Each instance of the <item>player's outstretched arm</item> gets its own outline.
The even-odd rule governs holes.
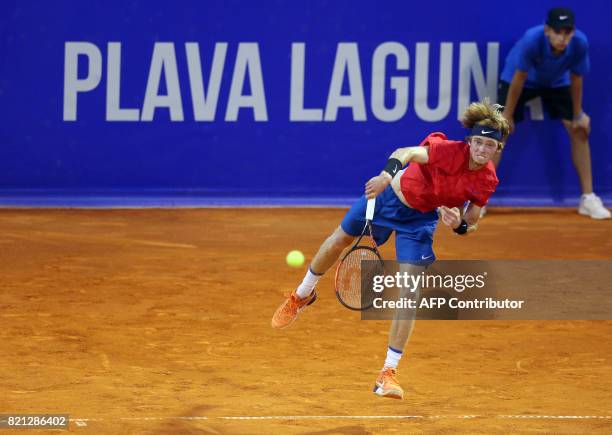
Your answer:
[[[415,146],[409,147],[399,148],[392,153],[389,159],[396,159],[400,161],[403,167],[410,162],[414,162],[424,164],[428,163],[429,159],[429,155],[428,153],[429,147],[423,146]]]
[[[390,156],[386,166],[380,174],[367,181],[365,188],[365,194],[368,199],[374,198],[383,191],[391,182],[396,174],[409,162],[413,162],[425,164],[429,162],[428,147],[416,146],[396,149]]]

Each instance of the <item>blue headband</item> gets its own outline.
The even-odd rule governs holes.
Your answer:
[[[501,142],[503,137],[502,133],[500,131],[493,128],[481,125],[474,125],[471,131],[471,136],[481,136],[494,139]]]

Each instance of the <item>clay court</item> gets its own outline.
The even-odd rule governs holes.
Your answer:
[[[404,401],[377,398],[370,390],[384,360],[388,321],[360,321],[359,315],[341,307],[334,296],[331,273],[319,285],[320,298],[289,330],[272,331],[268,322],[284,293],[293,289],[305,270],[290,268],[283,261],[290,249],[302,249],[308,260],[339,221],[346,209],[162,209],[116,210],[6,209],[0,210],[0,273],[2,280],[0,327],[3,376],[0,401],[4,412],[37,413],[69,413],[71,432],[103,434],[246,433],[354,434],[428,432],[443,433],[610,433],[612,429],[612,321],[418,321],[398,375],[407,393]],[[578,216],[573,209],[495,209],[484,219],[478,233],[466,241],[440,225],[435,246],[438,259],[612,259],[612,225]],[[392,240],[382,249],[385,256],[393,259]]]

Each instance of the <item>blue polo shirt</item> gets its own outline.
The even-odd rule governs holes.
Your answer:
[[[545,88],[556,88],[570,85],[570,72],[582,76],[588,73],[590,66],[588,51],[588,41],[585,35],[577,29],[565,51],[560,56],[554,56],[548,39],[544,33],[544,25],[540,25],[527,30],[523,37],[515,44],[507,56],[504,68],[500,79],[509,83],[517,69],[528,72],[525,87],[534,89]]]

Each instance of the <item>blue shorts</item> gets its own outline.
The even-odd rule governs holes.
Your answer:
[[[438,215],[436,210],[424,213],[404,205],[390,186],[377,197],[372,227],[373,235],[378,246],[384,244],[394,230],[396,234],[396,256],[398,262],[407,263],[423,266],[427,266],[434,262],[436,258],[433,249],[433,236],[438,220]],[[364,229],[367,199],[363,195],[348,211],[341,223],[341,227],[347,234],[358,237]]]

